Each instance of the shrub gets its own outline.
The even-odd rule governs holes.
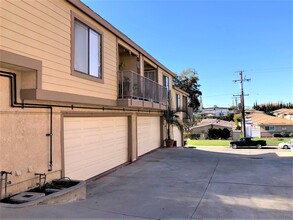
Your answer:
[[[221,138],[225,139],[225,140],[229,138],[230,136],[230,131],[226,128],[225,127],[222,131]]]
[[[218,128],[220,129],[214,129],[212,128],[208,130],[208,139],[228,139],[230,136],[230,131],[226,128],[222,129]]]
[[[282,133],[277,133],[273,134],[273,137],[290,137],[290,134],[285,132],[280,132]]]
[[[293,137],[293,133],[291,133],[290,132],[289,137]]]
[[[187,139],[196,140],[200,138],[200,134],[184,134],[184,139]]]
[[[200,138],[200,134],[191,134],[190,137],[191,140],[196,140]]]
[[[282,137],[286,137],[287,136],[285,132],[281,132],[280,134]]]

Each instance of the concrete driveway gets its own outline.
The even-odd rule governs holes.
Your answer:
[[[219,219],[227,218],[232,219],[293,219],[293,157],[279,157],[275,151],[289,152],[289,150],[267,149],[248,149],[239,149],[233,150],[226,147],[201,147],[195,149],[183,148],[159,149],[141,158],[137,161],[106,176],[88,184],[86,200],[66,204],[50,205],[43,205],[27,208],[16,209],[0,208],[0,219],[11,218],[31,219],[36,218],[72,218],[83,219],[87,218],[104,219]]]

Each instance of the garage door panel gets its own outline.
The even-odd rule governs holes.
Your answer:
[[[65,175],[71,178],[80,179],[84,180],[90,178],[128,161],[128,131],[127,126],[128,122],[127,117],[66,117],[64,120],[64,150],[65,154],[64,158],[65,164]]]
[[[137,121],[137,125],[138,147],[138,156],[140,156],[148,152],[160,147],[160,117],[138,117]]]

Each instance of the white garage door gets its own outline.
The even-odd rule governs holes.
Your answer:
[[[64,117],[64,156],[65,176],[74,179],[85,180],[102,173],[108,170],[124,163],[128,161],[128,140],[127,117]]]
[[[174,140],[177,142],[177,146],[182,146],[182,136],[180,130],[179,131],[178,127],[174,126],[173,129]]]
[[[148,152],[160,147],[161,143],[160,142],[160,117],[138,117],[137,120],[137,128],[138,134],[137,132],[138,142],[138,156],[140,156]]]

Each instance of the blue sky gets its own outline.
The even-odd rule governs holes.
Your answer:
[[[84,3],[147,51],[160,62],[174,72],[178,73],[187,68],[193,68],[198,72],[200,87],[203,94],[202,98],[204,107],[209,107],[214,105],[223,106],[231,106],[233,95],[239,94],[239,83],[232,83],[234,79],[240,79],[237,71],[244,70],[243,75],[252,80],[244,83],[244,92],[249,95],[245,97],[245,106],[252,106],[255,101],[259,103],[274,102],[293,102],[293,84],[292,53],[293,49],[292,36],[292,22],[293,4],[291,0],[180,0],[83,0]]]

